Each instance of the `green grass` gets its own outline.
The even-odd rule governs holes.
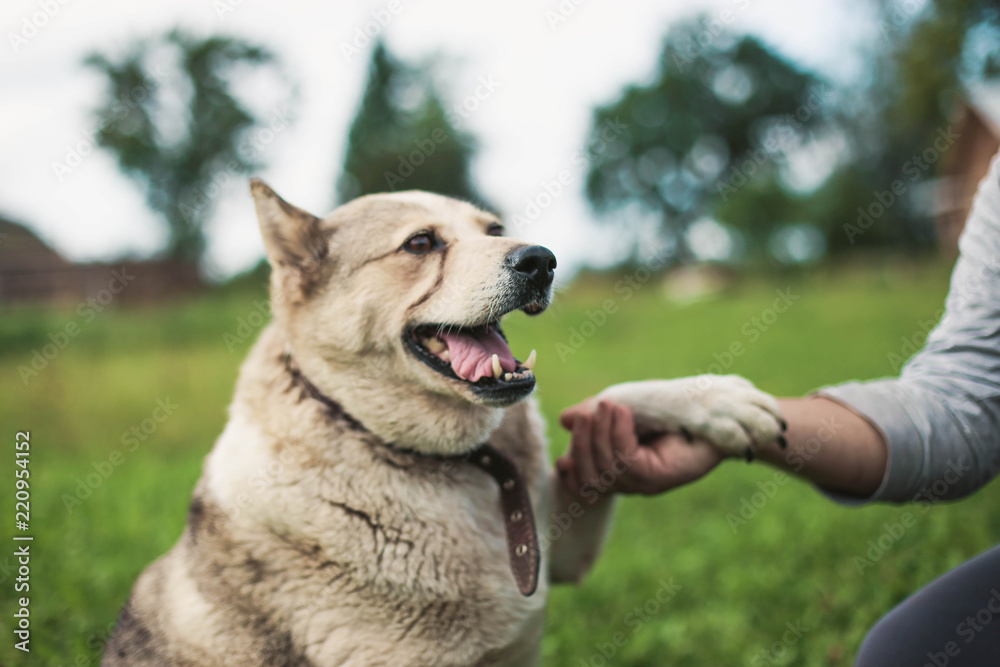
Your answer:
[[[0,610],[4,630],[0,664],[97,665],[102,644],[137,574],[176,541],[203,458],[222,428],[237,370],[252,341],[242,341],[230,352],[224,334],[239,335],[239,320],[254,313],[262,291],[227,289],[192,301],[151,309],[104,312],[88,323],[71,311],[11,311],[0,316],[0,415],[4,440],[13,443],[15,430],[32,431],[32,651],[30,660],[11,647],[12,581],[10,547],[0,552]],[[605,554],[582,587],[559,587],[552,594],[543,652],[545,665],[849,665],[867,629],[905,595],[994,543],[1000,533],[1000,486],[994,485],[960,503],[934,505],[928,512],[887,505],[850,509],[832,503],[801,482],[787,481],[736,534],[725,520],[775,475],[767,466],[732,462],[699,483],[656,498],[627,498],[622,504]],[[749,279],[715,300],[682,307],[668,304],[652,281],[627,298],[609,282],[586,278],[560,294],[551,312],[534,319],[513,315],[505,326],[517,355],[537,347],[540,398],[549,423],[552,454],[562,453],[568,439],[554,423],[559,410],[609,384],[629,379],[681,376],[719,368],[749,377],[765,390],[781,395],[798,395],[825,384],[894,374],[889,357],[939,308],[947,288],[948,267],[937,263]],[[915,511],[916,522],[871,569],[859,575],[853,562],[905,511]],[[44,370],[24,384],[18,370],[71,319],[82,328]],[[787,287],[799,299],[764,330],[753,323]],[[602,327],[580,326],[609,298],[617,308]],[[652,604],[661,580],[681,587],[665,605]],[[162,423],[151,422],[159,399],[178,406]],[[152,432],[144,442],[121,440],[131,428],[143,426]],[[3,491],[0,507],[7,518],[13,514],[12,491]],[[799,625],[801,636],[782,646],[788,623]],[[740,341],[744,352],[731,360],[716,357]],[[5,446],[2,470],[9,470],[13,446]],[[4,519],[2,537],[9,546],[10,519]],[[67,509],[66,498],[87,495],[78,503]]]

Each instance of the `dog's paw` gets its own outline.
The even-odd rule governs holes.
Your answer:
[[[753,458],[757,449],[767,443],[776,441],[785,447],[783,432],[786,426],[775,397],[757,389],[750,381],[735,375],[701,375],[692,377],[669,380],[652,380],[619,384],[606,389],[597,397],[630,407],[634,416],[638,433],[682,432],[712,443],[724,456]]]

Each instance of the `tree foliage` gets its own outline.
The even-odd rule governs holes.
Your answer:
[[[883,93],[886,137],[894,144],[925,143],[941,125],[948,122],[953,106],[965,86],[997,75],[1000,62],[1000,8],[994,0],[931,0],[923,13],[907,15],[906,8],[910,3],[885,3],[878,27],[886,45],[877,58],[875,86]]]
[[[85,64],[103,74],[108,84],[106,99],[96,111],[101,129],[97,143],[114,155],[121,169],[143,185],[148,205],[164,219],[170,231],[166,256],[185,263],[198,263],[205,249],[204,226],[220,189],[237,175],[260,167],[259,151],[245,138],[261,122],[250,108],[233,93],[233,80],[241,76],[259,76],[259,68],[276,66],[274,56],[264,48],[232,38],[215,36],[201,40],[177,29],[161,37],[136,41],[119,59],[98,52],[87,57]]]
[[[788,152],[801,144],[823,117],[822,92],[818,78],[779,56],[753,37],[737,37],[701,19],[679,25],[667,34],[652,84],[628,86],[617,100],[596,110],[593,122],[595,135],[609,121],[617,120],[628,126],[619,139],[602,152],[592,155],[587,180],[587,196],[599,211],[610,211],[635,201],[660,215],[665,232],[678,244],[679,254],[684,255],[683,232],[696,218],[711,213],[720,202],[725,202],[749,180],[772,179]],[[753,233],[764,232],[774,223],[755,219]]]
[[[870,76],[847,101],[841,111],[842,126],[850,146],[850,156],[818,190],[810,200],[811,220],[827,231],[828,245],[835,253],[864,245],[919,249],[932,245],[936,236],[926,198],[912,196],[921,183],[935,176],[948,156],[935,149],[940,137],[950,137],[953,111],[968,87],[996,76],[1000,47],[1000,8],[988,0],[931,0],[924,7],[912,2],[880,2],[877,27],[881,38],[871,54]]]
[[[933,224],[921,198],[913,196],[918,184],[935,175],[940,161],[921,158],[948,129],[955,104],[970,85],[1000,75],[1000,8],[992,0],[930,0],[926,5],[904,0],[877,2],[878,43],[868,51],[869,73],[853,85],[835,88],[782,59],[751,37],[733,35],[703,19],[679,25],[667,34],[652,84],[627,87],[616,101],[595,111],[593,130],[596,134],[607,119],[617,117],[630,126],[621,141],[591,159],[586,194],[597,210],[608,212],[635,201],[660,214],[667,234],[678,240],[683,258],[683,232],[698,216],[709,215],[743,231],[751,251],[764,249],[767,238],[784,225],[807,223],[823,231],[828,249],[836,253],[863,245],[920,248],[934,241]],[[810,193],[789,187],[787,157],[816,135],[839,137],[846,148],[836,157],[831,174]],[[801,123],[781,122],[798,114],[810,116]],[[785,129],[784,139],[775,143],[775,128]]]
[[[337,197],[342,202],[365,194],[388,191],[419,189],[482,203],[482,199],[472,181],[469,165],[476,149],[473,138],[460,129],[455,115],[447,112],[427,68],[413,67],[394,58],[381,41],[373,48],[366,87],[357,113],[350,128],[343,169],[337,183]]]

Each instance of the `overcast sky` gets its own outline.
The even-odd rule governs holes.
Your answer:
[[[227,0],[4,0],[0,15],[4,37],[0,51],[0,213],[27,224],[69,259],[85,260],[151,253],[164,245],[165,228],[146,207],[139,187],[119,172],[112,158],[98,151],[88,154],[68,173],[55,174],[54,163],[66,163],[68,153],[94,133],[92,111],[102,96],[102,80],[79,65],[83,56],[94,49],[113,50],[139,36],[157,34],[179,25],[201,34],[222,33],[246,37],[271,47],[299,81],[301,95],[295,124],[276,134],[260,153],[268,165],[260,174],[286,199],[318,214],[328,213],[349,127],[364,83],[369,52],[345,55],[359,28],[391,3]],[[492,79],[494,89],[463,122],[481,141],[474,173],[482,192],[508,216],[521,212],[561,170],[571,170],[572,183],[521,236],[551,246],[565,267],[606,263],[625,250],[612,228],[598,226],[582,195],[582,169],[571,157],[583,147],[593,106],[613,100],[625,84],[646,81],[652,74],[664,32],[672,23],[701,11],[714,18],[731,17],[731,28],[756,34],[786,56],[835,80],[849,80],[859,72],[861,48],[878,36],[870,0],[688,0],[682,3],[647,0],[510,0],[490,3],[453,0],[397,0],[399,9],[382,33],[393,52],[406,59],[422,59],[438,54],[447,60],[448,99],[455,104],[474,93],[481,78]],[[229,275],[253,265],[263,252],[245,182],[228,186],[209,228],[209,262],[214,275]],[[264,106],[265,117],[282,111]],[[562,6],[565,21],[552,20]]]

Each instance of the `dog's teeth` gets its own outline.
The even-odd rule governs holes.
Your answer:
[[[450,362],[450,352],[448,349],[444,349],[444,350],[440,352],[439,357],[443,360],[447,362]]]
[[[443,341],[435,337],[427,339],[425,345],[431,352],[435,354],[439,354],[447,348]]]
[[[500,364],[499,358],[497,354],[492,354],[492,363],[493,377],[499,379],[503,373],[503,370]]]
[[[504,374],[503,379],[507,381],[508,381],[512,380],[513,374],[509,372],[508,372]]]
[[[533,349],[529,355],[526,361],[522,364],[524,368],[528,369],[530,372],[534,368],[536,361],[536,350]]]

